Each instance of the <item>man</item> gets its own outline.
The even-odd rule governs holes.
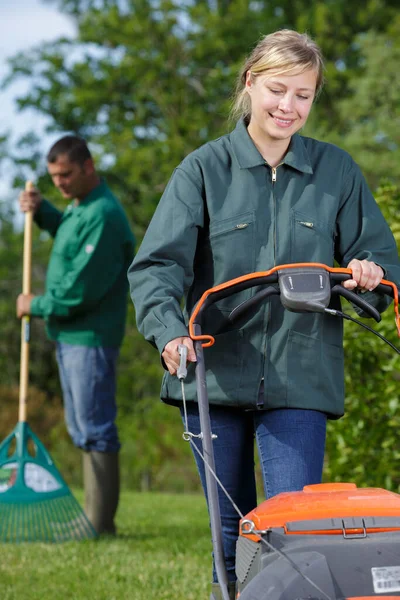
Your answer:
[[[74,444],[83,450],[83,469],[86,513],[97,532],[115,534],[114,518],[119,501],[119,467],[118,454],[120,447],[116,425],[116,363],[124,332],[126,315],[127,269],[133,258],[135,241],[123,209],[106,184],[97,174],[91,154],[84,140],[75,136],[65,136],[53,145],[47,156],[48,170],[54,184],[65,198],[72,201],[62,213],[43,198],[38,190],[21,192],[19,200],[22,212],[33,210],[35,223],[55,237],[47,272],[44,295],[20,295],[17,300],[17,314],[20,319],[23,315],[45,318],[48,336],[56,342],[56,354],[64,400],[66,424]]]

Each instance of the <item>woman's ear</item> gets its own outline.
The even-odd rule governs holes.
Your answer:
[[[250,70],[249,69],[246,73],[245,87],[247,91],[249,91],[253,84],[253,78],[252,74]]]

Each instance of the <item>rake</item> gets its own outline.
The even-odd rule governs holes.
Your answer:
[[[96,533],[80,505],[73,495],[54,464],[52,458],[27,423],[27,409],[29,362],[30,320],[29,316],[23,316],[21,326],[21,347],[19,409],[19,420],[15,428],[0,445],[0,542],[10,542],[15,543],[32,541],[55,542],[96,538]],[[23,294],[30,294],[32,232],[32,210],[25,214],[23,264]],[[29,191],[33,189],[32,183],[27,181],[25,189]]]

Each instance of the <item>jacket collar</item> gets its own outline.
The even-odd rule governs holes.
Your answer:
[[[100,181],[98,185],[90,191],[88,195],[84,198],[77,204],[74,199],[67,207],[67,213],[74,209],[74,214],[80,213],[84,208],[90,204],[95,201],[101,196],[105,194],[107,189],[107,185],[104,179],[100,177]]]
[[[240,119],[230,136],[233,151],[241,169],[254,167],[267,164],[266,162],[256,147],[248,133],[246,125],[243,119]],[[288,151],[285,156],[281,164],[285,164],[301,172],[312,174],[313,172],[310,159],[301,136],[295,134],[291,139]]]
[[[104,179],[100,178],[99,184],[91,190],[87,196],[81,200],[78,206],[86,205],[98,199],[104,192],[106,188],[106,184]]]

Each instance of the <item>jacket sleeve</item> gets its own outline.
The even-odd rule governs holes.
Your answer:
[[[128,272],[131,294],[135,306],[138,329],[161,353],[168,342],[177,337],[189,335],[181,309],[181,300],[193,281],[193,266],[199,230],[204,224],[204,205],[201,181],[178,166],[169,182],[151,221],[141,246]]]
[[[44,295],[34,297],[31,304],[31,315],[45,317],[52,316],[68,318],[76,314],[90,311],[102,298],[112,286],[119,275],[125,261],[124,256],[124,245],[120,242],[118,233],[100,214],[85,224],[79,234],[76,253],[70,262],[69,268],[58,285],[52,289],[48,289]]]
[[[341,206],[338,215],[337,224],[336,257],[342,267],[346,267],[353,258],[372,261],[381,266],[384,271],[384,277],[400,286],[400,262],[395,239],[358,166],[353,162],[344,184]],[[362,297],[382,312],[390,305],[390,299],[373,292],[366,292]],[[362,316],[366,316],[356,307],[356,311]]]
[[[34,219],[37,225],[42,229],[47,231],[53,238],[57,231],[59,225],[61,221],[63,213],[56,208],[49,202],[47,200],[43,199],[37,211],[34,216]]]

